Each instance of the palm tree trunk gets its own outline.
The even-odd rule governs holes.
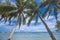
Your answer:
[[[56,40],[56,39],[53,34],[48,27],[48,26],[43,19],[39,16],[41,20],[45,26],[52,40]]]
[[[11,40],[12,36],[13,35],[18,23],[19,23],[20,19],[20,15],[21,13],[19,10],[19,13],[17,21],[14,27],[13,27],[11,32],[8,38],[8,40]]]
[[[11,40],[12,36],[13,35],[15,30],[17,26],[17,22],[14,27],[13,27],[11,32],[8,38],[8,40]]]
[[[19,15],[16,23],[14,27],[13,27],[11,32],[8,38],[8,40],[11,40],[12,36],[13,35],[16,28],[19,21],[18,22],[19,18]]]
[[[18,14],[18,18],[16,23],[14,27],[13,27],[11,32],[8,38],[8,40],[11,40],[12,36],[13,35],[18,23],[19,23],[20,14],[19,16]]]

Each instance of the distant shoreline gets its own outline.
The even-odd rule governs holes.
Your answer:
[[[16,33],[49,33],[47,32],[13,32]],[[1,33],[11,33],[9,32],[0,32]],[[57,32],[53,32],[51,33],[55,33]]]

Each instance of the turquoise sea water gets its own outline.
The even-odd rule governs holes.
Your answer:
[[[12,36],[12,40],[51,40],[51,39],[48,33],[46,32],[42,32],[38,33],[37,31],[37,33],[35,32],[33,33],[14,33],[13,38]],[[0,33],[0,40],[7,40],[7,39],[9,35],[9,33]],[[59,40],[60,40],[60,33],[53,33],[56,39]]]

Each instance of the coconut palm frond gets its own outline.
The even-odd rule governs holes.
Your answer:
[[[56,4],[55,2],[56,7],[59,9],[60,9],[60,2],[59,0]]]
[[[10,6],[0,6],[0,11],[11,11],[16,9],[16,7]]]
[[[41,8],[42,8],[46,6],[47,4],[48,6],[48,2],[47,1],[43,3],[38,7]]]
[[[8,12],[4,11],[6,12],[2,12],[0,15],[1,15],[1,19],[4,18],[6,18],[4,19],[8,18],[8,14],[9,16]]]
[[[21,5],[20,4],[20,0],[15,0],[17,6]]]
[[[49,11],[49,7],[51,6],[48,6],[45,11],[45,12],[42,13],[42,18],[46,18],[44,17],[46,16],[48,11]]]
[[[17,13],[15,12],[16,13],[10,13],[8,16],[8,20],[10,25],[11,23],[12,18],[16,18],[17,17]]]
[[[29,26],[35,15],[32,15],[28,21],[27,25],[28,23],[28,27]]]
[[[7,21],[7,17],[4,18],[6,24]]]
[[[57,20],[56,23],[55,28],[56,26],[57,30],[60,30],[60,21]]]
[[[58,13],[59,12],[55,12],[59,10],[60,10],[60,3],[59,5],[60,1],[56,0],[58,1],[54,0],[49,0],[51,1],[47,0],[45,1],[49,3],[45,4],[50,7],[49,9],[45,9],[45,12],[42,13],[42,17],[45,17],[47,13],[47,10],[49,10],[48,17],[52,14],[53,9],[55,9],[54,11],[54,15],[57,20],[57,17],[56,17]],[[45,7],[44,5],[43,7]],[[42,8],[42,7],[41,6],[41,8]],[[47,8],[48,8],[48,7],[47,6]],[[55,8],[55,7],[56,7],[57,8]]]
[[[11,14],[10,12],[8,16],[16,18],[18,14],[18,12],[12,12]]]
[[[11,5],[10,0],[6,0],[6,5]]]
[[[60,21],[58,21],[57,20],[56,25],[57,28],[60,27]]]
[[[38,18],[39,18],[37,14],[36,16],[36,23],[35,21],[36,25],[38,22]]]
[[[36,14],[34,9],[34,11],[30,17],[30,20],[29,18],[27,25],[28,23],[28,27],[35,16]]]
[[[30,2],[29,3],[27,2],[26,6],[25,7],[30,9],[33,9],[34,10],[37,7],[37,3],[36,2],[31,0],[31,3]],[[29,5],[28,4],[29,4]],[[26,6],[27,6],[27,7]]]
[[[60,6],[56,5],[57,8],[60,9]]]
[[[57,21],[57,14],[58,16],[57,10],[58,9],[54,8],[54,15]]]
[[[9,20],[9,26],[11,23],[11,18],[13,17],[9,17],[8,22]]]
[[[34,9],[35,8],[37,7],[37,3],[34,1],[32,1],[31,5]]]
[[[52,9],[50,8],[49,7],[49,11],[47,19],[49,18],[49,17],[52,13]]]
[[[18,18],[19,29],[21,25],[21,20],[22,22],[21,17],[20,15]]]
[[[23,13],[22,15],[22,19],[23,25],[26,23],[26,19]]]

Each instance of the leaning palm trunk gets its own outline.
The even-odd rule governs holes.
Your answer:
[[[8,40],[11,40],[12,36],[13,35],[16,28],[19,21],[18,22],[19,18],[19,15],[16,23],[14,27],[13,27],[11,32],[8,38]]]
[[[17,22],[14,27],[13,27],[11,32],[8,38],[8,40],[11,40],[12,36],[13,35],[15,30],[17,26]]]
[[[8,40],[11,40],[13,34],[17,26],[16,24],[12,29],[12,30],[8,38]]]
[[[52,40],[56,40],[56,39],[48,27],[48,26],[43,19],[39,16],[41,20],[45,26]]]
[[[14,27],[13,27],[11,32],[8,38],[8,40],[11,40],[12,36],[13,35],[16,28],[19,22],[20,16],[19,14],[18,17],[18,18],[16,23]]]

